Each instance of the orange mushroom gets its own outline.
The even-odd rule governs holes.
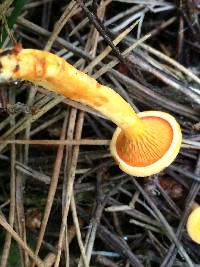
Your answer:
[[[169,165],[174,160],[178,153],[180,148],[182,137],[180,127],[174,118],[167,113],[155,111],[142,112],[137,115],[129,104],[118,94],[112,89],[106,86],[100,84],[95,80],[84,73],[78,70],[61,58],[49,52],[31,49],[3,50],[0,54],[0,81],[19,80],[26,80],[74,100],[81,102],[92,107],[106,116],[118,126],[113,136],[110,147],[111,153],[122,170],[129,174],[137,176],[148,176],[157,173]]]
[[[192,206],[192,211],[189,216],[187,222],[186,226],[188,234],[192,240],[198,244],[200,244],[200,206],[196,203],[195,202]]]

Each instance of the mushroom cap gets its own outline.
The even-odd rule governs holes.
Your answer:
[[[200,207],[199,207],[192,211],[188,218],[187,224],[186,226],[188,234],[193,241],[199,244],[200,244]]]
[[[169,166],[176,157],[180,149],[182,138],[181,130],[179,125],[176,121],[174,117],[165,112],[153,111],[147,111],[145,112],[137,113],[142,122],[144,127],[142,128],[138,124],[132,126],[137,128],[133,132],[132,138],[126,135],[126,131],[122,130],[118,127],[114,133],[110,146],[111,153],[122,170],[127,173],[139,177],[143,177],[152,175],[158,173],[166,167]]]

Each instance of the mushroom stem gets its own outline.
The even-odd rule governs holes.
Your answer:
[[[1,79],[5,78],[15,80],[17,79],[26,80],[41,86],[69,98],[90,106],[100,112],[107,117],[123,130],[133,125],[141,125],[140,120],[130,105],[117,93],[112,89],[106,86],[99,84],[97,81],[86,74],[78,70],[63,59],[49,52],[32,49],[22,49],[19,53],[9,54],[7,56],[1,57],[1,62],[3,66],[4,74],[0,74]],[[10,64],[12,59],[12,65]]]
[[[118,163],[120,168],[131,175],[140,176],[147,176],[158,172],[170,164],[176,156],[180,148],[181,140],[181,133],[179,125],[173,117],[166,113],[154,111],[141,113],[137,115],[130,105],[117,93],[112,89],[106,86],[100,84],[95,80],[84,73],[78,70],[68,63],[62,58],[48,52],[32,49],[23,49],[15,48],[11,50],[4,50],[0,52],[0,82],[12,80],[26,80],[41,86],[69,98],[83,103],[92,107],[106,116],[115,123],[118,127],[113,136],[110,147],[111,153]]]

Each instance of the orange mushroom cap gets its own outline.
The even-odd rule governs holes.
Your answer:
[[[179,124],[176,121],[172,116],[166,113],[157,111],[140,112],[138,115],[141,120],[132,129],[130,128],[123,131],[119,128],[117,128],[113,136],[110,148],[113,156],[119,165],[120,168],[127,173],[138,177],[142,177],[152,175],[159,172],[171,164],[176,157],[179,151],[182,139],[182,136]]]
[[[193,241],[199,244],[200,244],[200,207],[198,204],[198,207],[193,210],[189,216],[188,219],[186,226],[188,234]]]

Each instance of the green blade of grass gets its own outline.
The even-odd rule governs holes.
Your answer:
[[[15,5],[13,10],[11,14],[7,19],[7,22],[9,29],[12,29],[14,25],[15,24],[17,19],[21,12],[21,11],[26,3],[28,1],[26,0],[16,0],[15,3]],[[2,46],[8,35],[8,34],[6,30],[7,29],[4,29],[0,40],[0,47],[2,47]]]

